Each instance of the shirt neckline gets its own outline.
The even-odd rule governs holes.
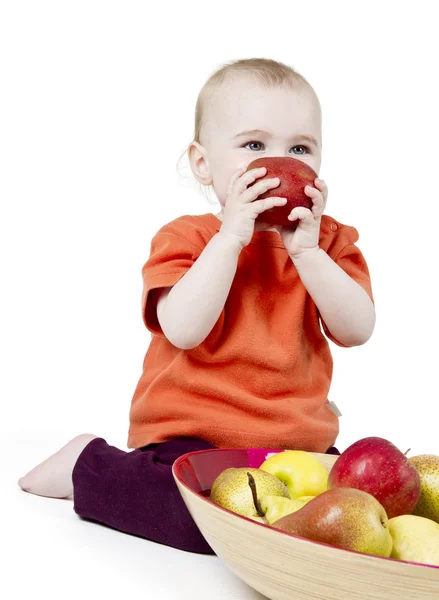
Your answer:
[[[285,247],[278,233],[271,231],[258,231],[254,233],[250,244],[261,246],[269,246],[282,248],[286,251]],[[222,223],[213,213],[207,213],[200,216],[216,231],[220,231]]]

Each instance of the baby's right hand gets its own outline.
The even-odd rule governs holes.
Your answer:
[[[259,214],[272,207],[286,205],[287,199],[275,196],[261,200],[256,200],[257,197],[271,188],[277,187],[280,183],[279,178],[265,179],[248,188],[256,179],[265,175],[267,171],[265,167],[247,171],[245,166],[234,173],[229,184],[223,215],[223,220],[220,232],[232,236],[238,240],[242,248],[248,245],[252,239],[255,228],[255,221]]]

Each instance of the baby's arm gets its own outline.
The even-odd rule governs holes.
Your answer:
[[[184,350],[194,348],[203,342],[213,328],[219,317],[227,299],[236,271],[240,252],[242,247],[233,236],[219,232],[211,239],[195,262],[187,272],[173,287],[162,290],[157,304],[157,317],[164,334],[173,345]]]
[[[373,303],[365,290],[331,259],[325,251],[317,247],[292,258],[294,264],[304,285],[314,301],[320,313],[323,320],[333,336],[346,346],[354,346],[363,344],[369,339],[373,331],[375,323],[375,311]]]

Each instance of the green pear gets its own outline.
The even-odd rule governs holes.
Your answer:
[[[260,498],[259,503],[261,509],[265,516],[267,523],[270,525],[284,516],[302,508],[304,503],[297,500],[292,500],[288,498],[280,496],[265,495]]]
[[[439,566],[439,524],[432,520],[419,516],[406,514],[389,519],[388,523],[390,532],[393,539],[393,546],[391,557],[402,560]]]
[[[427,518],[439,523],[439,456],[428,454],[411,457],[409,460],[415,467],[419,474],[421,482],[421,494],[418,502],[412,514]]]
[[[258,496],[280,496],[285,498],[289,498],[288,488],[274,476],[257,468],[233,467],[224,470],[215,480],[212,486],[211,491],[210,500],[227,509],[243,516],[257,520],[263,516],[256,508],[252,491],[249,483],[248,472],[252,475],[257,488]]]
[[[392,550],[392,538],[388,529],[388,519],[384,508],[373,496],[366,492],[357,489],[340,487],[331,489],[320,494],[308,502],[300,509],[274,522],[273,527],[294,535],[342,548],[379,556],[389,557]]]

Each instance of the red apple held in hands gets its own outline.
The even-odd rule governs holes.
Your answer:
[[[266,223],[272,225],[278,225],[287,226],[293,228],[297,228],[298,222],[288,220],[288,216],[295,207],[300,206],[311,209],[313,205],[312,199],[304,193],[304,188],[308,185],[314,187],[314,181],[318,176],[311,167],[302,161],[291,157],[263,157],[255,160],[248,166],[247,171],[256,168],[266,167],[267,172],[264,178],[280,178],[280,184],[276,188],[272,188],[266,192],[258,196],[257,200],[273,197],[286,197],[287,201],[286,205],[274,207],[265,211],[258,216],[256,221]],[[262,180],[262,178],[258,178],[255,183]]]
[[[409,460],[396,446],[386,439],[375,437],[369,437],[360,440],[348,447],[338,458],[331,469],[328,480],[328,488],[345,487],[360,489],[374,496],[384,508],[389,518],[412,513],[419,499],[421,491],[421,482],[417,470]]]

